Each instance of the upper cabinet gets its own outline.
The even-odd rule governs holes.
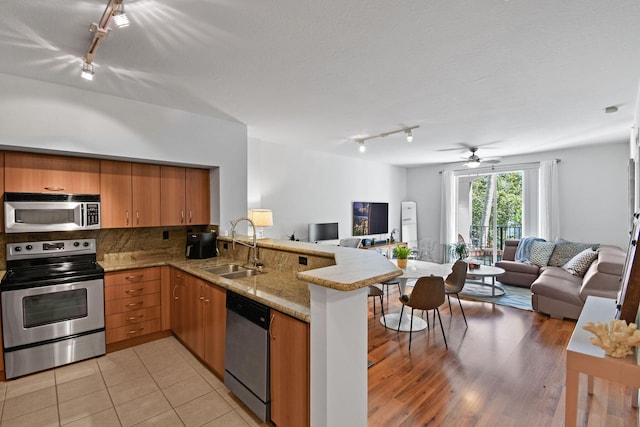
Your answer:
[[[132,203],[134,218],[133,226],[140,227],[158,226],[161,224],[160,219],[160,212],[161,208],[160,199],[160,166],[156,165],[136,163],[132,163]]]
[[[94,159],[16,152],[5,152],[5,192],[28,192],[43,193],[50,192],[74,194],[100,194],[100,160]]]
[[[124,228],[132,226],[132,188],[131,163],[118,161],[100,160],[101,206],[101,220],[102,228]]]
[[[165,226],[176,225],[209,224],[210,220],[209,207],[210,203],[209,178],[209,170],[167,166],[161,166],[161,225]]]
[[[160,166],[156,165],[105,160],[101,160],[100,165],[102,228],[118,228],[156,226],[160,226]]]

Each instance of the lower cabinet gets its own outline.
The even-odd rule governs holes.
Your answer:
[[[173,269],[171,276],[172,301],[171,310],[171,328],[174,333],[192,352],[198,356],[221,378],[224,374],[224,349],[226,318],[226,290],[177,269]]]
[[[270,330],[271,339],[270,346],[271,406],[271,420],[279,427],[297,427],[310,425],[310,368],[309,364],[310,348],[310,331],[309,324],[301,321],[277,311],[271,310],[272,316]]]
[[[159,267],[154,267],[114,272],[105,274],[105,315],[106,343],[108,344],[156,332],[162,330],[161,319],[161,276]]]

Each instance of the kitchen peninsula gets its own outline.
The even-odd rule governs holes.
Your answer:
[[[101,263],[107,273],[144,267],[169,266],[222,288],[244,295],[283,313],[310,324],[310,358],[311,426],[339,425],[367,426],[367,305],[368,285],[388,280],[401,274],[400,270],[377,252],[291,241],[264,239],[258,240],[258,258],[262,261],[264,274],[232,280],[207,272],[202,268],[233,263],[245,265],[252,249],[239,245],[233,246],[230,238],[222,237],[218,239],[220,257],[200,260],[162,259],[162,256],[105,258]],[[169,304],[172,297],[170,288],[165,287],[166,300]]]

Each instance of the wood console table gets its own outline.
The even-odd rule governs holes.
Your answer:
[[[606,356],[604,350],[592,344],[590,338],[594,335],[582,328],[587,322],[608,322],[614,319],[616,314],[616,301],[612,299],[588,296],[567,348],[566,361],[566,386],[565,427],[576,426],[578,401],[579,374],[584,373],[588,375],[588,394],[593,395],[593,376],[601,378],[635,388],[632,398],[632,406],[638,407],[638,387],[640,387],[640,367],[638,363],[637,354],[623,358],[615,358]]]
[[[382,253],[386,254],[385,256],[389,259],[391,259],[393,254],[393,250],[397,245],[406,247],[407,243],[403,242],[385,243],[379,244],[375,244],[371,246],[360,246],[361,249],[372,249],[380,251]]]

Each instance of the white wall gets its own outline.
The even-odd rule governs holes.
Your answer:
[[[394,228],[400,229],[401,201],[405,200],[406,182],[406,169],[357,159],[346,158],[313,151],[302,151],[285,145],[249,140],[249,207],[273,209],[274,226],[264,230],[265,237],[285,239],[294,232],[297,238],[305,241],[308,237],[308,223],[339,222],[339,234],[341,238],[351,236],[352,232],[352,201],[389,202],[389,232]],[[386,239],[386,235],[373,237]]]
[[[52,150],[60,152],[86,154],[93,156],[215,167],[212,177],[212,224],[223,224],[240,215],[246,214],[247,202],[247,136],[246,125],[221,118],[209,117],[58,85],[0,74],[0,149]]]
[[[561,159],[559,166],[559,190],[561,202],[560,211],[560,237],[573,241],[605,243],[618,245],[625,249],[628,243],[630,218],[628,218],[628,174],[627,167],[629,155],[628,143],[587,146],[573,149],[560,150],[524,156],[516,156],[502,159],[501,165],[534,162],[551,159]],[[444,166],[425,166],[408,170],[407,179],[407,197],[417,201],[419,240],[428,239],[439,241],[440,231],[440,172]],[[446,165],[450,169],[456,169],[456,165]]]

